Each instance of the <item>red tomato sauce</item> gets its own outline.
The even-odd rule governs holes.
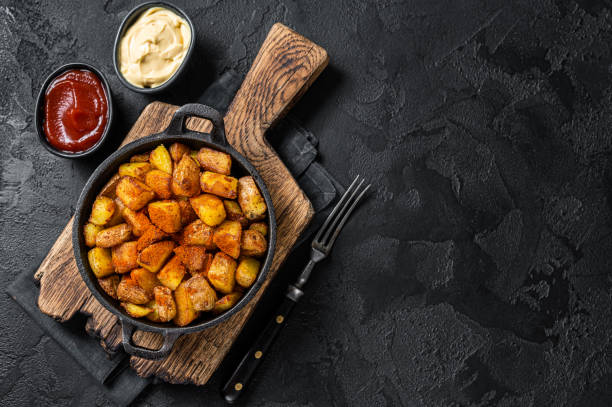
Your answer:
[[[43,128],[48,142],[56,149],[68,152],[81,152],[89,149],[97,143],[106,129],[108,118],[108,99],[101,81],[92,71],[75,69],[67,71],[55,78],[48,87],[45,93],[44,120]]]

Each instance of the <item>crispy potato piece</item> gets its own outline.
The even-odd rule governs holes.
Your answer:
[[[233,177],[208,171],[202,173],[200,180],[200,186],[203,192],[213,194],[224,198],[235,199],[238,194],[238,180]]]
[[[111,248],[109,247],[115,246],[129,240],[132,235],[131,232],[131,227],[125,223],[124,223],[104,229],[96,234],[96,245],[100,247]]]
[[[116,187],[121,177],[117,174],[116,174],[111,177],[111,178],[102,188],[99,194],[99,196],[104,196],[108,197],[112,199],[116,198]]]
[[[264,219],[267,208],[266,204],[254,180],[251,176],[243,176],[238,181],[238,202],[246,218],[252,221]]]
[[[157,309],[157,305],[154,300],[153,300],[146,304],[146,307],[152,309],[151,313],[147,314],[145,317],[149,320],[155,322],[162,322],[159,316],[158,310]]]
[[[266,237],[268,232],[268,226],[266,223],[262,222],[254,222],[256,223],[252,223],[249,227],[249,229],[259,231],[262,235],[262,236]]]
[[[126,207],[123,211],[123,216],[127,224],[131,226],[133,234],[137,237],[141,237],[145,232],[152,224],[146,215],[141,211],[136,212]]]
[[[242,229],[241,225],[238,221],[226,220],[215,229],[213,236],[213,240],[217,247],[222,251],[235,259],[239,257],[241,249],[241,243]]]
[[[206,224],[202,220],[198,219],[183,228],[181,239],[182,244],[187,245],[200,245],[209,250],[213,250],[216,246],[214,243],[213,238],[214,229]]]
[[[172,253],[175,246],[174,242],[170,241],[162,241],[160,242],[154,243],[142,250],[138,258],[138,264],[142,267],[153,273],[157,273],[161,269]]]
[[[86,246],[90,247],[94,247],[96,244],[96,237],[97,233],[104,229],[102,228],[104,227],[91,223],[87,223],[84,227],[84,237]]]
[[[150,154],[148,151],[147,153],[137,154],[133,156],[130,158],[130,162],[149,162],[149,158]]]
[[[138,239],[138,243],[137,248],[139,252],[143,250],[147,247],[154,243],[162,240],[169,235],[157,227],[151,224]]]
[[[126,176],[127,177],[122,177],[117,186],[117,195],[127,207],[135,211],[142,209],[150,200],[154,198],[155,194],[152,189],[145,184],[134,177]]]
[[[145,184],[151,188],[155,193],[159,197],[163,199],[168,199],[172,197],[171,184],[172,180],[172,176],[165,172],[160,170],[154,169],[147,173],[145,177]]]
[[[181,143],[175,142],[169,148],[169,152],[171,157],[174,162],[178,162],[182,159],[183,155],[189,155],[190,151],[189,147]]]
[[[207,148],[201,148],[198,153],[197,158],[201,167],[206,170],[215,172],[221,174],[226,175],[230,175],[232,162],[230,155],[219,151]]]
[[[127,302],[135,304],[145,304],[153,298],[147,294],[146,290],[139,286],[138,283],[131,278],[130,274],[122,275],[122,278],[117,288],[117,296],[120,301]]]
[[[91,216],[90,214],[89,222],[99,226],[104,226],[110,221],[114,214],[116,210],[116,206],[113,200],[106,196],[98,196],[95,200],[92,206]]]
[[[209,284],[203,276],[194,276],[185,282],[185,286],[186,288],[194,308],[197,311],[208,311],[213,309],[216,301],[217,301],[217,296],[215,291]]]
[[[230,220],[238,221],[244,229],[248,226],[248,221],[244,215],[239,205],[236,201],[230,200],[224,200],[223,203],[225,208],[226,214],[226,218]]]
[[[177,307],[174,299],[172,295],[172,291],[168,288],[163,286],[158,286],[154,288],[155,306],[156,304],[155,310],[157,313],[160,322],[167,322],[173,319],[176,315],[177,311]]]
[[[146,162],[132,162],[128,163],[120,164],[119,168],[118,173],[121,177],[126,176],[130,176],[138,179],[144,182],[146,173],[148,173],[152,168],[150,163]]]
[[[114,270],[112,262],[111,252],[110,249],[98,247],[95,247],[88,251],[88,258],[89,264],[94,274],[98,278],[102,278],[114,273]]]
[[[106,227],[114,226],[124,222],[124,220],[122,212],[125,208],[125,206],[122,201],[118,198],[114,199],[115,206],[115,210],[112,217],[109,219],[105,226]]]
[[[179,231],[182,228],[180,206],[175,200],[165,200],[163,201],[158,201],[150,203],[147,208],[150,220],[156,226],[167,233],[174,233]]]
[[[198,218],[189,201],[187,198],[182,197],[177,199],[180,208],[181,216],[181,222],[184,226],[192,222]]]
[[[156,274],[152,273],[147,270],[143,268],[137,268],[132,270],[130,274],[131,279],[135,281],[147,294],[151,298],[153,298],[153,289],[161,284],[158,279]]]
[[[198,163],[192,159],[189,155],[184,155],[175,167],[172,177],[171,188],[172,192],[177,196],[190,197],[200,194],[200,183],[199,179],[200,175]]]
[[[112,248],[112,261],[114,268],[117,273],[125,273],[138,267],[137,258],[138,260],[137,241],[130,241],[116,246]]]
[[[233,307],[238,301],[242,297],[242,293],[238,292],[234,292],[224,296],[217,301],[213,309],[213,314],[217,315],[226,311]]]
[[[267,249],[267,242],[264,236],[256,230],[250,229],[244,231],[242,236],[241,247],[241,255],[247,256],[260,257],[264,255]]]
[[[164,145],[158,145],[150,154],[149,160],[153,167],[160,170],[172,175],[172,170],[173,166],[171,157]]]
[[[256,279],[259,272],[260,266],[260,262],[254,258],[248,257],[243,257],[240,261],[238,266],[236,270],[235,277],[237,284],[245,288],[249,287],[253,284]]]
[[[174,252],[178,258],[191,274],[203,272],[206,265],[207,260],[205,247],[201,246],[187,245],[182,245],[175,248]]]
[[[151,313],[153,311],[152,308],[127,302],[121,302],[121,305],[125,310],[127,314],[135,318],[139,318],[144,317]]]
[[[195,212],[203,222],[210,226],[216,226],[223,222],[226,216],[226,215],[223,203],[218,197],[210,194],[203,194],[196,197],[191,198],[190,202]]]
[[[112,275],[108,277],[98,279],[98,282],[101,288],[112,298],[117,299],[117,288],[121,278],[117,275]]]
[[[165,266],[160,270],[157,276],[160,283],[174,291],[181,282],[186,272],[185,266],[183,265],[178,256],[174,256],[171,260],[167,262]]]
[[[177,311],[175,316],[173,320],[176,325],[181,326],[186,326],[191,322],[198,317],[199,313],[200,312],[196,311],[190,298],[185,282],[182,282],[177,288],[174,293]]]
[[[193,274],[191,275],[200,275],[206,278],[208,278],[208,272],[212,263],[213,259],[213,254],[209,253],[205,254],[204,262],[204,266],[202,270],[203,271],[191,273]]]
[[[224,294],[228,294],[232,292],[234,288],[235,282],[236,261],[224,253],[218,251],[214,257],[207,276],[210,283],[214,286],[216,290]]]

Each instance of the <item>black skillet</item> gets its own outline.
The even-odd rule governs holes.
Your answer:
[[[72,236],[75,259],[80,273],[87,286],[97,300],[120,320],[122,327],[122,346],[128,354],[147,359],[159,359],[168,355],[174,343],[181,335],[201,331],[225,321],[248,303],[263,283],[270,268],[274,252],[276,236],[276,224],[271,197],[261,177],[249,161],[228,144],[225,133],[222,115],[211,107],[198,104],[187,104],[175,112],[169,125],[163,132],[140,139],[125,146],[111,155],[99,166],[86,183],[77,204]],[[207,147],[228,153],[232,158],[232,173],[238,176],[251,175],[254,179],[265,200],[268,208],[267,217],[269,227],[268,250],[259,274],[254,284],[244,294],[235,306],[219,316],[202,316],[186,327],[173,326],[171,322],[165,324],[152,322],[131,317],[120,307],[118,301],[106,294],[101,288],[89,265],[87,258],[88,247],[84,243],[83,228],[89,217],[93,201],[110,178],[117,173],[119,165],[129,161],[131,156],[149,151],[161,144],[169,145],[174,142],[180,142],[196,149]],[[132,333],[136,328],[145,331],[157,332],[164,337],[163,345],[157,351],[137,346],[131,342]],[[210,134],[190,131],[185,128],[185,119],[191,116],[203,118],[212,121],[213,129]]]

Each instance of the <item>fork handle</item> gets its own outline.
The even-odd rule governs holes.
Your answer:
[[[235,402],[245,390],[252,377],[283,326],[284,326],[288,316],[301,296],[302,291],[291,285],[287,294],[275,313],[264,329],[253,343],[249,350],[244,356],[236,369],[222,390],[222,394],[227,403],[231,403]]]

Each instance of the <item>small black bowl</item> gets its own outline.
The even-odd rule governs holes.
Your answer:
[[[195,46],[195,29],[191,20],[186,13],[177,7],[171,4],[163,2],[148,2],[140,5],[131,10],[123,20],[117,33],[114,44],[113,60],[115,71],[122,84],[133,91],[145,94],[153,94],[158,93],[167,89],[176,81],[184,70],[191,56]],[[174,12],[181,17],[188,23],[191,33],[191,39],[189,47],[185,56],[181,64],[173,75],[165,82],[158,87],[150,88],[141,88],[130,83],[125,79],[120,70],[119,57],[119,52],[120,42],[127,30],[143,12],[153,7],[160,7],[168,9]]]
[[[50,152],[58,156],[66,158],[80,158],[88,156],[92,154],[102,146],[110,130],[113,118],[113,108],[111,92],[107,79],[99,70],[88,64],[82,63],[69,63],[58,68],[47,77],[42,86],[37,98],[35,117],[36,128],[39,139],[42,145]],[[108,108],[108,118],[106,126],[103,133],[97,143],[85,151],[79,152],[71,152],[59,150],[52,146],[47,139],[43,128],[45,99],[45,94],[48,87],[53,80],[64,72],[75,69],[87,70],[93,72],[101,81],[107,98]]]

